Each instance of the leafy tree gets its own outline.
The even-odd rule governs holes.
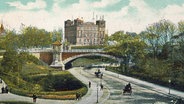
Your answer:
[[[58,41],[62,41],[63,31],[62,29],[57,29],[59,30],[53,30],[55,31],[51,32],[52,42]]]
[[[183,68],[184,66],[183,67],[184,61],[184,57],[183,59],[184,55],[184,21],[180,21],[179,23],[178,21],[178,35],[173,36],[172,38],[170,50],[170,58],[171,62],[173,62],[175,66],[173,67],[177,68],[178,67]]]
[[[5,48],[3,44],[4,40],[5,40],[5,36],[0,36],[0,49],[4,49]]]
[[[12,71],[10,72],[18,71],[19,65],[19,61],[17,57],[17,55],[18,55],[16,51],[12,50],[8,50],[4,53],[3,58],[1,64],[4,69],[5,72],[9,72]]]
[[[140,41],[140,37],[137,35],[135,36],[124,34],[124,32],[120,31],[113,34],[113,35],[109,37],[110,42],[111,41],[115,41],[116,44],[108,46],[106,46],[105,50],[108,52],[112,53],[118,56],[123,58],[123,63],[121,63],[121,68],[123,65],[126,73],[127,71],[128,65],[130,60],[134,61],[135,63],[139,58],[143,58],[145,53],[144,48],[145,50],[146,45],[141,39]]]
[[[180,34],[184,33],[184,21],[182,20],[178,22],[178,28],[179,34]]]
[[[52,42],[51,43],[50,33],[46,31],[43,29],[39,29],[35,27],[29,26],[30,27],[26,27],[22,28],[21,32],[22,32],[20,35],[19,40],[20,38],[20,42],[22,45],[21,47],[25,48],[38,47],[49,46]]]
[[[148,50],[153,54],[153,57],[154,59],[158,57],[164,45],[165,45],[171,41],[171,39],[176,33],[177,28],[176,27],[173,23],[168,20],[161,20],[158,22],[153,24],[146,28],[146,30],[142,35],[145,41],[148,45],[149,46]]]
[[[13,31],[8,31],[7,30],[6,35],[2,42],[2,47],[7,50],[16,50],[18,47],[18,37],[15,31],[11,30]]]

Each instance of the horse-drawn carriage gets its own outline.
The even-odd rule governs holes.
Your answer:
[[[98,71],[95,72],[96,77],[98,77],[102,78],[103,74],[100,70],[99,68]]]
[[[132,93],[132,88],[130,83],[128,84],[127,84],[123,90],[123,95],[127,93],[131,95]]]

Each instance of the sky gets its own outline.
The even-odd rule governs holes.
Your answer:
[[[22,24],[26,26],[35,26],[41,29],[44,29],[48,31],[52,31],[56,29],[64,29],[64,21],[68,20],[68,19],[72,20],[78,18],[82,18],[86,22],[92,22],[96,20],[104,18],[106,22],[106,27],[108,34],[112,34],[117,31],[134,32],[139,33],[145,30],[149,25],[159,21],[163,19],[169,20],[176,24],[180,21],[184,19],[184,0],[0,0],[0,22],[3,23],[5,28],[10,29],[14,29],[19,32]]]

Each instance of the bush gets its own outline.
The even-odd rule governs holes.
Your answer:
[[[27,81],[31,81],[33,84],[37,84],[41,85],[44,91],[63,91],[74,90],[79,89],[85,86],[83,83],[78,80],[72,75],[68,72],[64,74],[55,75],[51,74],[46,75],[34,76],[28,78]]]
[[[29,54],[30,53],[25,52],[22,52],[19,54],[19,58],[23,60],[24,64],[26,62],[31,62],[37,65],[42,65],[42,63],[39,59],[34,56]]]

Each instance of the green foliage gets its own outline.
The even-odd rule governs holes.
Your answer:
[[[62,29],[58,29],[60,30],[53,30],[55,31],[51,32],[52,42],[58,41],[62,41],[62,34],[63,36],[62,31],[63,33]]]
[[[42,63],[39,59],[34,56],[29,54],[26,52],[23,52],[19,53],[19,54],[18,58],[24,62],[25,64],[25,62],[29,62],[30,63],[31,62],[38,65],[42,65]]]
[[[160,57],[159,56],[160,50],[162,50],[163,46],[169,42],[171,42],[173,36],[176,35],[177,31],[177,28],[174,23],[173,23],[168,20],[161,20],[158,22],[154,23],[148,27],[146,28],[146,32],[141,36],[144,36],[144,42],[145,40],[148,46],[149,46],[149,50],[153,53],[153,57],[156,58]]]
[[[43,29],[39,29],[35,27],[30,26],[28,27],[21,28],[23,29],[21,30],[22,32],[19,36],[19,41],[20,45],[19,43],[20,47],[19,45],[20,49],[21,47],[25,48],[36,47],[43,46],[41,47],[46,46],[48,46],[52,43],[50,35],[51,34]]]
[[[0,43],[2,48],[8,50],[13,50],[17,49],[18,44],[17,44],[19,40],[18,41],[18,36],[17,36],[15,31],[8,31],[6,32],[6,36],[5,36],[3,40],[2,38],[2,41]]]
[[[179,33],[184,33],[184,21],[182,20],[178,22],[178,29]]]
[[[18,55],[16,51],[12,50],[8,50],[4,53],[3,58],[1,64],[4,69],[5,72],[13,71],[11,72],[15,71],[15,72],[19,70],[19,66],[21,65],[19,58],[18,60]]]
[[[26,63],[20,73],[18,72],[1,73],[1,77],[7,84],[9,88],[11,93],[13,93],[25,96],[30,96],[34,93],[35,93],[40,97],[47,98],[48,94],[51,94],[51,97],[48,98],[52,99],[75,99],[75,95],[76,91],[81,91],[81,93],[86,94],[87,90],[86,86],[79,81],[72,75],[67,71],[56,71],[56,73],[54,69],[48,69],[48,67],[37,65],[33,63]],[[58,96],[58,98],[55,98],[55,96]],[[67,97],[67,96],[71,96],[72,97]]]
[[[5,36],[0,36],[0,50],[4,50],[5,49],[4,44]]]
[[[113,34],[113,35],[109,37],[110,42],[111,41],[115,41],[116,43],[117,44],[107,46],[105,47],[105,51],[106,51],[124,59],[124,62],[121,63],[121,67],[123,71],[124,69],[126,73],[128,68],[128,63],[131,59],[134,63],[135,62],[139,60],[137,59],[144,58],[145,54],[145,50],[146,46],[145,42],[141,40],[141,39],[138,35],[134,36],[132,35],[124,34],[124,32],[120,31]]]
[[[19,53],[19,55],[16,51],[12,50],[8,50],[4,53],[3,58],[1,64],[1,66],[5,69],[2,71],[6,72],[10,72],[9,71],[13,72],[17,72],[21,70],[22,70],[23,65],[27,63],[26,62],[30,63],[34,63],[38,65],[41,65],[42,64],[41,61],[34,56],[27,54],[29,53],[22,52],[24,53]]]
[[[26,81],[32,81],[32,83],[41,85],[44,91],[66,91],[78,89],[82,88],[84,85],[72,75],[68,72],[65,72],[65,74],[55,74],[57,75],[49,73],[48,75],[42,75],[29,77],[31,78],[30,79]]]
[[[43,47],[50,46],[52,43],[52,39],[51,34],[53,33],[48,32],[43,29],[39,29],[36,27],[29,26],[27,27],[23,26],[25,27],[21,28],[21,32],[22,33],[18,34],[14,31],[13,30],[11,31],[7,30],[6,33],[5,37],[0,37],[0,49],[11,50],[17,50],[19,48],[23,49],[35,47]]]
[[[144,53],[145,51],[144,50],[146,46],[146,43],[145,45],[144,40],[143,42],[137,34],[137,36],[133,36],[125,34],[123,33],[125,32],[120,32],[122,31],[114,33],[111,37],[110,35],[109,39],[111,41],[116,41],[117,43],[113,45],[107,46],[105,48],[106,51],[114,54],[120,56],[129,56],[129,55],[137,57],[143,57],[145,53]]]

